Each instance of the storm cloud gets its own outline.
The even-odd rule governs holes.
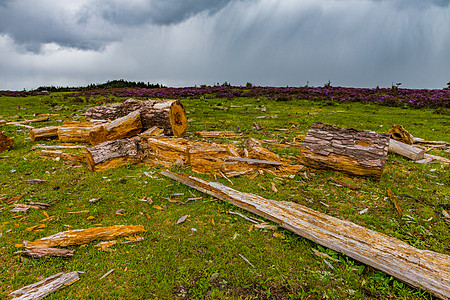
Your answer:
[[[365,1],[345,0],[217,0],[147,0],[89,0],[67,1],[43,0],[0,0],[0,89],[35,88],[40,85],[79,85],[117,79],[157,82],[172,86],[208,84],[227,81],[237,85],[249,82],[260,85],[296,86],[306,84],[321,85],[329,80],[335,85],[368,87],[389,86],[394,82],[402,82],[402,87],[427,88],[443,88],[450,79],[450,0],[369,0]]]

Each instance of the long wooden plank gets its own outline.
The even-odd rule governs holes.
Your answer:
[[[442,299],[450,299],[450,256],[431,251],[418,249],[406,243],[394,238],[347,221],[332,217],[292,202],[269,200],[256,195],[237,191],[217,182],[212,182],[186,174],[176,174],[164,170],[161,174],[203,192],[231,203],[239,207],[275,222],[280,223],[282,227],[324,246],[344,254],[352,258],[395,277],[417,288],[425,290]]]

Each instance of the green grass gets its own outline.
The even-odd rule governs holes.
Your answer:
[[[131,165],[92,174],[84,165],[41,158],[39,149],[33,151],[27,128],[4,124],[0,129],[9,137],[14,137],[14,147],[0,155],[0,197],[26,193],[19,203],[28,200],[53,203],[47,212],[54,219],[40,223],[46,217],[41,210],[30,210],[26,215],[10,213],[8,208],[0,213],[0,298],[6,298],[10,292],[59,272],[86,271],[78,282],[50,295],[46,299],[361,299],[432,299],[430,295],[358,262],[284,230],[277,231],[285,238],[276,237],[271,230],[249,230],[251,223],[227,211],[247,212],[159,175],[160,169],[143,165]],[[345,175],[329,171],[308,170],[292,179],[258,176],[251,181],[244,177],[232,179],[236,190],[258,194],[269,199],[294,201],[327,214],[348,220],[399,239],[419,248],[450,254],[448,223],[437,205],[450,203],[450,167],[436,163],[420,165],[390,153],[381,181]],[[304,135],[313,123],[320,122],[384,133],[394,124],[401,124],[415,136],[430,140],[447,140],[450,135],[450,117],[434,113],[431,109],[415,110],[354,103],[336,106],[330,106],[300,100],[284,101],[238,99],[182,99],[189,118],[188,137],[197,138],[191,133],[200,130],[234,130],[248,137],[271,140],[291,140],[297,135]],[[107,226],[122,224],[143,225],[146,231],[142,242],[113,245],[111,253],[97,250],[93,245],[68,247],[76,251],[73,258],[28,259],[15,255],[15,245],[67,230],[92,227],[97,225]],[[49,121],[35,126],[55,125],[78,116],[82,117],[86,108],[102,102],[102,97],[93,102],[72,102],[61,94],[22,98],[0,97],[0,119],[15,120],[32,117],[36,114],[59,113]],[[398,215],[386,192],[388,186],[395,195],[405,213],[415,219],[409,223]],[[331,175],[363,187],[358,192],[333,185],[329,179]],[[341,261],[332,263],[333,270],[311,250],[318,249]],[[275,148],[268,144],[275,151],[283,156],[295,156],[299,149]],[[184,201],[194,195],[204,198],[182,205],[168,202],[165,197]],[[26,228],[43,223],[47,226],[40,232],[28,232]],[[201,174],[196,176],[230,185],[226,180]],[[49,180],[44,184],[32,185],[25,181],[34,178]],[[176,226],[176,221],[185,214],[191,215],[185,223]],[[153,205],[137,201],[145,196],[153,198]],[[449,152],[433,151],[429,153],[450,158]],[[116,270],[100,282],[100,277],[110,269]],[[258,132],[251,126],[255,121],[264,128]],[[91,205],[88,199],[102,197],[100,202]],[[270,182],[276,182],[278,193],[271,191]],[[238,254],[247,258],[256,268],[246,263]],[[122,207],[125,211],[122,216],[114,213]],[[255,118],[277,114],[278,118]],[[88,209],[89,213],[67,214]],[[209,281],[214,273],[220,274],[214,281]],[[370,209],[364,214],[357,213],[366,208]],[[190,169],[173,169],[189,173]],[[154,178],[146,176],[144,172],[151,173]],[[152,205],[162,206],[162,212]],[[59,144],[56,140],[45,144]],[[180,196],[171,196],[176,193],[185,193]],[[286,128],[287,132],[273,129]],[[228,108],[221,111],[216,106]],[[260,112],[263,105],[267,112]]]

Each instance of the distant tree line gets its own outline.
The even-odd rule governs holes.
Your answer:
[[[77,87],[65,87],[45,86],[41,86],[33,91],[40,92],[46,91],[51,92],[65,92],[78,91],[95,90],[104,89],[127,88],[167,88],[159,83],[155,84],[140,82],[127,81],[122,79],[118,80],[114,80],[105,82],[107,83],[97,84],[91,84],[87,86]]]

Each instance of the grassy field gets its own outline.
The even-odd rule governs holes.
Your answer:
[[[91,174],[86,165],[40,158],[40,150],[33,150],[28,129],[13,125],[4,125],[0,128],[8,137],[14,137],[14,147],[0,154],[0,198],[26,194],[18,203],[25,203],[29,199],[53,204],[46,212],[54,218],[48,221],[42,210],[31,210],[24,214],[11,213],[5,204],[0,206],[0,238],[0,298],[4,299],[12,291],[59,272],[84,271],[80,281],[51,295],[45,299],[386,299],[433,299],[430,294],[411,287],[381,272],[284,230],[249,230],[252,223],[228,212],[232,211],[251,216],[247,212],[159,175],[160,169],[143,165],[130,165]],[[329,171],[309,170],[292,178],[277,178],[270,175],[258,176],[252,181],[245,177],[233,178],[233,188],[272,199],[293,201],[330,215],[347,220],[397,238],[419,248],[450,254],[449,223],[438,204],[450,204],[450,167],[436,163],[421,165],[390,153],[380,182]],[[247,137],[270,140],[291,140],[297,135],[304,135],[313,123],[320,122],[358,129],[386,133],[393,124],[402,124],[412,135],[429,140],[450,140],[450,115],[436,113],[436,109],[415,109],[355,103],[337,105],[303,100],[278,101],[262,98],[202,99],[181,99],[189,119],[188,138],[197,139],[192,132],[200,130],[233,130]],[[141,242],[113,245],[114,252],[101,251],[93,246],[97,243],[68,248],[76,251],[72,258],[52,258],[32,259],[13,254],[24,240],[31,241],[66,230],[87,228],[102,225],[143,225],[146,231]],[[104,102],[104,97],[98,96],[87,101],[64,98],[62,93],[24,97],[0,97],[0,119],[11,121],[33,118],[37,114],[53,114],[48,121],[33,126],[57,125],[66,120],[82,120],[86,109]],[[358,191],[336,186],[329,180],[330,176],[345,180],[361,187]],[[390,187],[406,215],[399,216],[385,189]],[[285,157],[295,157],[298,149],[276,148],[266,143],[269,148]],[[340,262],[330,261],[332,268],[314,253],[314,249],[324,252]],[[167,198],[183,201],[192,197],[203,198],[183,204],[170,203]],[[224,179],[199,174],[197,176],[231,185]],[[28,227],[45,223],[41,231],[27,231]],[[25,181],[36,178],[48,181],[41,184],[30,184]],[[176,221],[185,214],[191,215],[185,223],[177,225]],[[430,151],[430,153],[450,158],[450,152]],[[257,121],[264,129],[257,131],[251,126]],[[144,197],[150,197],[154,204],[138,201]],[[93,205],[87,200],[99,197],[103,199]],[[111,269],[116,270],[101,281],[101,276]],[[271,191],[271,181],[277,185],[278,193]],[[44,141],[47,145],[60,144],[56,141]],[[256,268],[251,267],[240,255],[248,259]],[[255,118],[278,114],[277,118]],[[109,97],[108,102],[126,99]],[[126,209],[122,215],[114,213],[120,209]],[[172,170],[187,172],[191,170],[178,168]],[[368,207],[366,214],[357,213]]]

